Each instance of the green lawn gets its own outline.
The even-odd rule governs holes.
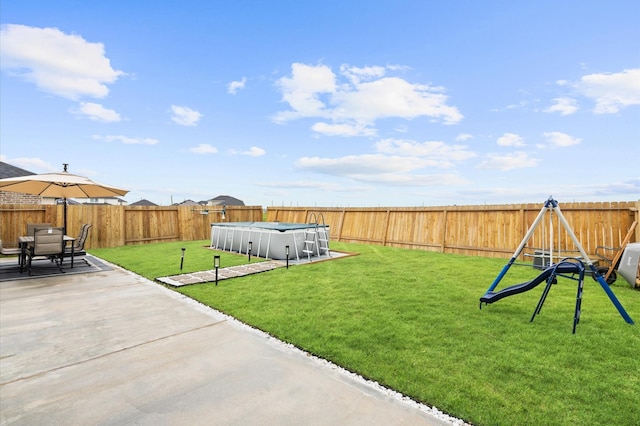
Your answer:
[[[359,253],[359,255],[328,262],[283,268],[260,274],[220,282],[219,286],[205,284],[183,287],[179,291],[255,327],[422,402],[478,425],[640,425],[640,325],[627,325],[598,284],[590,278],[586,279],[580,324],[575,335],[571,334],[577,282],[562,278],[554,285],[540,314],[533,323],[529,322],[543,286],[478,309],[478,301],[507,261],[367,245],[332,243],[333,249]],[[211,269],[213,252],[203,248],[207,241],[145,245],[90,251],[94,254],[150,278],[179,273],[180,247],[185,246],[185,270]],[[611,287],[632,318],[640,323],[640,291],[632,290],[621,278]],[[499,288],[531,278],[535,272],[530,267],[513,267]],[[222,266],[246,262],[246,257],[222,253]]]
[[[97,249],[90,250],[91,254],[98,256],[147,278],[153,280],[160,277],[200,271],[209,269],[213,269],[213,255],[220,255],[221,267],[235,266],[248,263],[248,257],[220,251],[208,250],[209,240],[187,242],[175,242],[141,245],[130,245],[121,247]],[[265,261],[262,259],[252,257],[251,263]],[[183,260],[182,248],[185,248]]]

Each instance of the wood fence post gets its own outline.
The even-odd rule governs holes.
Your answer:
[[[635,221],[639,221],[637,222],[640,223],[640,199],[636,202],[635,209]],[[635,232],[635,242],[640,242],[640,226],[637,226]]]
[[[125,245],[126,237],[126,232],[125,207],[123,206],[114,206],[118,209],[120,214],[118,215],[120,220],[119,221],[120,230],[119,235],[119,246],[123,246]]]
[[[383,246],[386,246],[388,233],[389,221],[390,213],[390,209],[387,209],[386,212],[384,223],[384,232],[382,242]]]
[[[343,227],[346,209],[344,208],[343,207],[341,214],[338,227],[337,234],[337,241],[341,241],[341,235]]]
[[[441,238],[441,252],[445,254],[446,248],[446,242],[447,226],[448,214],[448,210],[445,208],[443,211],[443,220]]]

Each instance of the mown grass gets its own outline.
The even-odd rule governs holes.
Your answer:
[[[599,285],[589,277],[585,284],[581,319],[576,335],[571,334],[577,282],[562,278],[554,285],[540,314],[533,323],[529,321],[543,287],[506,299],[478,310],[478,300],[505,264],[505,260],[473,257],[363,245],[333,243],[333,249],[360,253],[356,256],[337,260],[293,267],[221,282],[218,287],[208,284],[183,287],[179,291],[277,337],[420,401],[478,425],[577,425],[640,425],[640,326],[626,324]],[[159,268],[179,261],[179,244],[168,243],[91,251],[96,255],[149,277],[172,274]],[[621,279],[612,288],[632,318],[640,322],[640,295]],[[186,249],[194,270],[211,268],[212,251],[198,248],[207,242],[195,242]],[[529,279],[535,272],[529,267],[514,267],[499,287]],[[223,253],[222,264],[244,263],[247,257]],[[198,250],[203,252],[202,268],[195,264]],[[130,259],[143,257],[157,260],[135,263]],[[115,255],[125,248],[129,252],[116,260]]]
[[[221,267],[235,266],[248,263],[248,257],[226,252],[209,250],[209,241],[201,240],[202,241],[173,242],[143,245],[131,245],[114,248],[105,248],[89,250],[92,254],[105,259],[128,270],[133,271],[146,278],[154,280],[159,277],[195,272],[209,269],[213,269],[213,255],[220,255]],[[251,263],[264,261],[264,259],[252,257]],[[181,270],[182,248],[185,248]]]

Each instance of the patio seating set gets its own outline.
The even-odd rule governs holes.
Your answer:
[[[26,268],[31,273],[34,259],[40,258],[48,259],[55,262],[62,273],[62,262],[67,257],[71,257],[71,268],[73,268],[73,258],[85,255],[84,246],[91,224],[83,224],[77,238],[65,235],[67,227],[67,199],[72,198],[89,198],[123,196],[130,191],[95,182],[86,177],[73,174],[68,172],[68,164],[63,162],[63,171],[56,173],[33,174],[22,176],[17,176],[0,179],[0,190],[4,191],[35,195],[43,197],[50,197],[62,200],[64,226],[60,228],[53,227],[49,224],[32,224],[27,226],[27,235],[18,238],[18,248],[3,248],[0,240],[0,254],[18,255],[20,273]],[[65,247],[70,241],[71,247]]]
[[[60,272],[64,272],[63,265],[65,258],[70,258],[70,268],[74,267],[74,258],[86,255],[84,248],[92,224],[83,224],[77,237],[65,235],[63,227],[54,227],[49,224],[27,224],[27,235],[18,237],[18,248],[7,248],[2,245],[2,241],[0,239],[0,254],[7,255],[18,256],[18,261],[20,272],[21,273],[27,270],[30,276],[34,265],[33,260],[47,260],[55,263]],[[69,247],[66,246],[70,243]]]

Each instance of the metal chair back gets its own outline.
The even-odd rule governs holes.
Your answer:
[[[36,229],[43,228],[50,228],[53,226],[49,223],[27,223],[27,231],[26,235],[31,236],[33,236]]]
[[[64,257],[64,228],[50,228],[36,228],[33,233],[34,239],[33,245],[29,246],[27,252],[27,264],[29,275],[32,273],[32,262],[35,257],[42,257],[49,258],[55,261],[60,271],[63,272],[62,268],[62,264]]]
[[[73,252],[74,256],[83,256],[87,254],[84,250],[84,246],[88,237],[89,231],[92,226],[91,224],[83,224],[81,227],[80,232],[78,236],[74,242],[73,248]],[[66,255],[70,255],[72,252],[71,246],[64,249]]]
[[[82,225],[79,237],[75,240],[75,250],[78,251],[82,251],[84,248],[85,243],[88,237],[89,231],[92,226],[91,224],[85,224],[83,225]]]
[[[63,228],[36,228],[34,231],[34,244],[32,250],[32,256],[43,256],[62,255],[64,251],[64,233]]]

